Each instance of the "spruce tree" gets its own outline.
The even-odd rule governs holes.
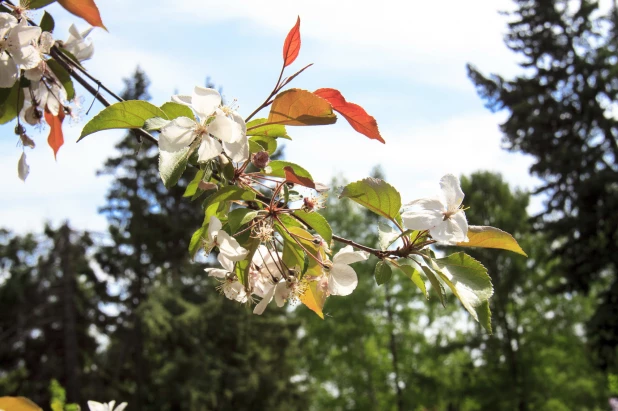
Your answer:
[[[618,345],[618,318],[615,307],[618,300],[618,209],[618,120],[611,107],[616,104],[618,89],[618,62],[617,12],[615,8],[604,14],[597,1],[535,0],[515,0],[516,10],[510,14],[509,32],[506,36],[506,45],[520,56],[525,73],[509,81],[498,75],[485,76],[472,66],[468,67],[470,77],[487,106],[494,111],[507,110],[510,116],[501,126],[504,136],[503,141],[509,150],[522,152],[533,157],[532,174],[540,178],[543,183],[536,192],[545,199],[545,210],[533,220],[536,228],[545,232],[552,243],[553,253],[559,262],[554,271],[562,280],[556,291],[572,290],[595,291],[608,281],[610,285],[601,296],[601,302],[588,326],[590,341],[598,355],[599,364],[604,368],[618,366],[616,352]]]

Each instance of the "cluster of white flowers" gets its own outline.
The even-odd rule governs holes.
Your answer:
[[[210,268],[204,269],[209,275],[221,279],[220,289],[227,298],[243,303],[254,301],[255,297],[262,299],[254,308],[254,314],[262,314],[269,303],[274,299],[278,307],[282,307],[287,300],[298,300],[307,287],[307,280],[300,278],[297,268],[287,268],[282,261],[282,254],[263,245],[258,247],[252,259],[249,269],[248,288],[241,284],[234,272],[234,262],[242,260],[247,256],[248,251],[239,245],[235,239],[221,229],[221,223],[216,217],[212,217],[209,226],[206,248],[209,252],[214,245],[219,247],[218,259],[223,268]],[[331,260],[327,257],[330,252],[328,246],[319,236],[315,236],[315,242],[319,244],[318,256],[322,269],[321,274],[316,278],[314,274],[312,280],[318,282],[321,291],[325,296],[334,295],[344,296],[351,294],[358,284],[358,280],[355,270],[348,265],[356,262],[365,261],[368,257],[368,253],[361,251],[354,251],[351,246],[347,246],[339,251]]]
[[[189,106],[194,112],[197,118],[179,117],[170,122],[162,128],[159,143],[159,150],[170,153],[176,153],[194,144],[198,145],[197,149],[199,162],[205,162],[216,157],[224,152],[233,161],[239,163],[249,159],[249,147],[246,132],[245,122],[241,116],[231,108],[222,105],[222,98],[218,91],[208,88],[196,86],[191,96],[177,95],[172,97],[172,101]]]
[[[442,193],[437,196],[415,200],[405,205],[404,211],[401,216],[405,227],[411,230],[428,230],[432,238],[442,244],[449,245],[454,245],[460,242],[467,242],[468,224],[462,204],[464,197],[458,177],[447,173],[440,181]]]

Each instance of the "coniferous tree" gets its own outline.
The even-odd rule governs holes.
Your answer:
[[[129,402],[133,410],[278,409],[302,409],[303,397],[290,379],[295,373],[295,351],[294,334],[298,325],[284,320],[285,312],[272,311],[261,317],[255,316],[246,308],[219,295],[215,288],[218,282],[206,276],[203,263],[191,263],[188,249],[191,235],[201,225],[204,215],[200,201],[192,201],[182,196],[188,182],[184,179],[173,189],[165,189],[158,172],[158,148],[141,143],[129,133],[117,146],[118,155],[108,160],[102,173],[115,177],[103,211],[109,221],[110,243],[97,252],[97,260],[105,272],[114,277],[122,286],[117,325],[104,356],[107,397]],[[147,99],[148,79],[140,69],[126,82],[125,99]]]
[[[572,290],[593,291],[606,282],[611,284],[601,296],[601,302],[588,326],[590,341],[597,353],[600,365],[604,367],[618,366],[616,352],[618,345],[618,318],[615,307],[618,300],[618,206],[618,121],[612,108],[616,103],[618,95],[618,53],[617,9],[602,12],[597,1],[589,0],[572,1],[562,0],[516,0],[516,10],[510,14],[509,32],[506,36],[506,45],[523,59],[524,74],[510,80],[494,75],[486,77],[469,65],[469,75],[489,108],[495,111],[506,109],[510,116],[501,126],[506,147],[510,150],[529,154],[535,159],[530,171],[544,182],[536,192],[544,197],[546,210],[535,218],[535,227],[547,233],[559,262],[554,270],[563,280],[557,291]]]

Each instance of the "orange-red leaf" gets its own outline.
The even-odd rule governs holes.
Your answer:
[[[285,178],[287,182],[291,182],[291,183],[315,189],[315,183],[309,178],[298,176],[294,171],[292,167],[288,166],[284,168]]]
[[[313,281],[308,284],[306,289],[304,293],[300,296],[300,301],[310,309],[316,313],[320,318],[324,319],[324,315],[322,310],[326,300],[326,294],[322,291],[320,286],[319,281]]]
[[[361,106],[347,101],[338,90],[329,88],[320,88],[313,93],[328,101],[331,105],[333,109],[343,115],[344,117],[356,131],[372,139],[385,143],[379,131],[375,118],[368,114]]]
[[[50,127],[50,133],[48,137],[48,143],[53,150],[55,158],[60,147],[63,145],[64,141],[62,129],[62,123],[65,117],[65,113],[61,107],[58,114],[56,117],[52,113],[45,109],[44,115],[46,121]]]
[[[100,15],[98,8],[93,0],[58,0],[58,3],[62,5],[66,10],[75,15],[84,19],[91,25],[96,27],[100,27],[107,30],[102,21]]]
[[[294,62],[299,54],[300,49],[301,45],[300,28],[300,17],[298,17],[296,23],[293,27],[288,34],[284,43],[283,49],[283,53],[284,67],[286,67]]]
[[[280,124],[294,126],[323,125],[336,123],[336,117],[329,102],[308,91],[299,89],[289,89],[277,95],[273,102],[268,119],[268,123]]]

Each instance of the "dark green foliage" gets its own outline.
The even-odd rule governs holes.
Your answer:
[[[544,231],[554,246],[553,255],[559,259],[553,271],[564,280],[556,286],[556,290],[594,291],[595,285],[609,278],[613,284],[601,297],[601,303],[587,329],[602,367],[617,366],[618,328],[615,305],[618,300],[618,215],[615,211],[618,207],[618,120],[610,107],[618,99],[618,41],[616,27],[617,10],[611,9],[604,16],[596,1],[587,0],[571,2],[564,0],[543,1],[535,0],[517,0],[506,38],[506,45],[523,59],[524,74],[509,81],[497,75],[486,77],[469,65],[469,76],[491,110],[508,110],[509,118],[501,125],[507,149],[532,155],[535,161],[530,171],[544,182],[537,192],[544,196],[546,209],[535,221],[535,227]]]

